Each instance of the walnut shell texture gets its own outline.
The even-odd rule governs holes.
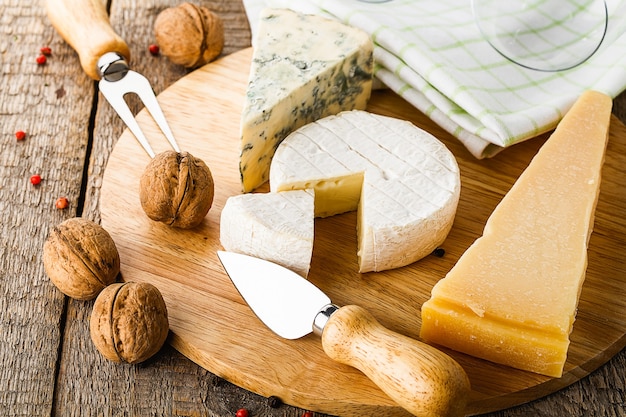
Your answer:
[[[43,260],[45,271],[53,283],[66,295],[79,300],[89,300],[94,298],[108,285],[114,283],[120,270],[120,258],[116,245],[107,231],[97,223],[84,218],[77,217],[68,219],[52,228],[43,248]]]
[[[113,284],[104,289],[97,298],[94,304],[90,320],[90,333],[92,341],[100,353],[106,358],[115,362],[125,362],[133,365],[147,360],[159,351],[165,342],[169,331],[169,325],[166,305],[160,292],[154,285],[147,283],[128,282]]]
[[[222,19],[210,10],[204,7],[185,2],[178,6],[165,9],[158,15],[154,25],[155,37],[162,54],[169,58],[171,62],[190,68],[195,68],[210,62],[221,54],[224,44],[224,31]]]
[[[174,227],[185,229],[196,227],[202,222],[212,205],[214,194],[214,182],[209,168],[202,160],[186,152],[165,151],[156,155],[147,166],[140,179],[140,202],[145,213],[152,220],[165,223]]]

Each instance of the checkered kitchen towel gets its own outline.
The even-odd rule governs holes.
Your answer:
[[[580,94],[586,89],[594,89],[614,97],[626,88],[626,36],[621,36],[582,65],[570,70],[550,73],[526,69],[510,62],[497,53],[482,37],[473,19],[470,0],[393,0],[383,3],[368,3],[354,0],[243,0],[254,35],[260,10],[265,7],[287,7],[301,12],[325,15],[362,29],[370,34],[375,43],[376,76],[379,80],[460,140],[476,158],[491,157],[504,148],[553,129]]]

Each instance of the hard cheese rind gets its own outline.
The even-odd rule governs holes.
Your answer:
[[[562,376],[579,296],[586,272],[588,239],[591,234],[610,120],[612,101],[608,96],[590,90],[579,99],[491,215],[480,238],[465,252],[447,276],[434,286],[430,300],[423,305],[421,335],[426,340],[495,362],[555,377]]]
[[[308,273],[312,254],[314,231],[314,199],[312,190],[298,190],[278,193],[252,193],[233,196],[228,199],[222,211],[220,221],[220,241],[225,250],[266,259],[286,267],[305,277]]]
[[[319,16],[299,14],[290,10],[266,9],[261,14],[253,55],[241,123],[241,145],[240,168],[243,191],[249,192],[266,182],[272,157],[277,146],[290,132],[307,123],[344,110],[365,109],[371,93],[373,64],[373,44],[365,32]]]
[[[354,110],[327,117],[302,127],[287,137],[278,147],[271,166],[269,187],[275,192],[297,189],[315,189],[315,213],[319,218],[358,209],[359,267],[361,272],[378,271],[405,266],[429,254],[445,240],[453,222],[460,194],[460,174],[455,158],[439,140],[408,122],[363,111]]]

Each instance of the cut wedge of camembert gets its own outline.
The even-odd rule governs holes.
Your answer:
[[[224,249],[268,260],[284,266],[305,277],[308,273],[312,254],[314,233],[314,199],[312,190],[297,190],[277,193],[251,193],[229,197],[222,211],[220,222],[220,240]]]
[[[358,209],[359,272],[388,270],[409,264],[429,254],[445,240],[454,220],[461,189],[459,168],[453,154],[436,138],[406,121],[355,110],[327,117],[305,126],[290,134],[277,148],[270,170],[270,186],[273,193],[297,189],[315,189],[315,215],[321,217],[328,216]]]
[[[257,33],[241,122],[241,143],[240,170],[243,192],[250,192],[267,181],[271,159],[278,144],[292,131],[305,124],[340,111],[365,108],[371,92],[373,64],[373,45],[368,35],[361,30],[318,16],[301,14],[285,9],[266,9],[261,14]]]

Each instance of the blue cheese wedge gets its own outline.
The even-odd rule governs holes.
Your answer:
[[[270,184],[272,192],[300,189],[315,189],[315,215],[319,217],[329,216],[358,209],[359,272],[378,271],[405,266],[429,254],[445,240],[453,223],[460,195],[460,173],[455,157],[439,140],[409,122],[362,111],[354,110],[327,117],[302,127],[291,134],[278,146],[271,165]]]
[[[300,14],[286,9],[265,9],[261,14],[253,55],[241,123],[241,143],[240,170],[243,192],[250,192],[267,181],[272,157],[277,146],[287,135],[299,127],[326,116],[353,109],[365,109],[371,93],[373,65],[373,45],[368,35],[360,30],[320,16]]]
[[[220,241],[224,249],[268,260],[284,266],[305,277],[308,273],[312,254],[314,234],[314,198],[312,190],[297,190],[277,193],[250,193],[229,197],[222,211],[220,221]]]

